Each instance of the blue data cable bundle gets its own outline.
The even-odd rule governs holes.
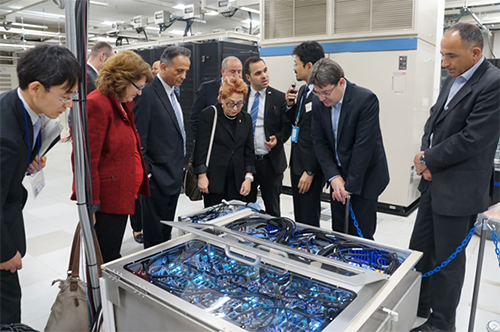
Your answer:
[[[225,225],[226,228],[276,243],[280,244],[310,253],[322,256],[381,273],[392,275],[406,258],[397,253],[374,247],[364,243],[356,241],[316,228],[305,228],[298,225],[290,219],[282,217],[278,218],[270,218],[251,216],[236,220]]]
[[[258,204],[254,203],[246,203],[234,200],[228,202],[223,199],[222,203],[205,209],[201,212],[188,216],[181,216],[178,218],[182,221],[186,221],[194,223],[204,223],[226,215],[239,211],[246,209],[249,209],[255,212],[263,212],[261,208]]]
[[[125,269],[180,298],[246,330],[260,332],[292,332],[321,331],[357,297],[356,293],[333,285],[327,284],[293,272],[262,263],[251,265],[243,263],[227,256],[222,248],[197,240],[192,240],[137,262],[126,265]]]

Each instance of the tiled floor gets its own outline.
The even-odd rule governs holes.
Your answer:
[[[23,268],[20,272],[23,296],[22,303],[22,321],[36,329],[43,330],[58,289],[57,285],[51,286],[53,280],[65,277],[72,237],[78,218],[75,202],[70,201],[72,175],[70,163],[71,144],[65,143],[56,146],[48,155],[48,162],[44,172],[46,185],[38,198],[33,199],[31,195],[24,210],[28,247],[28,251],[23,260]],[[487,241],[476,323],[474,331],[486,331],[486,323],[491,320],[500,321],[500,270],[492,241]],[[401,248],[407,247],[416,214],[415,212],[406,218],[383,214],[379,214],[378,226],[375,238],[378,242]],[[467,274],[461,300],[457,314],[457,332],[467,331],[479,242],[479,237],[474,236],[467,249],[468,260],[467,267]],[[184,214],[202,209],[202,202],[192,203],[182,194],[178,206],[177,214]],[[143,247],[133,241],[132,230],[128,227],[122,249],[122,255],[139,251]],[[282,195],[282,215],[293,217],[291,196]],[[331,228],[328,222],[322,222],[322,227],[327,229]],[[423,321],[419,318],[414,325],[418,325]],[[25,186],[30,189],[30,183],[26,180]]]

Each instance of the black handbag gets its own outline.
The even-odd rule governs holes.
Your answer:
[[[184,191],[191,201],[198,201],[202,199],[202,194],[198,187],[198,176],[194,173],[193,162],[193,154],[192,154],[186,167],[184,171],[184,178],[183,182],[184,186]],[[214,119],[212,127],[211,136],[207,156],[206,160],[206,164],[207,168],[208,168],[214,139],[217,119],[217,110],[215,106],[211,106],[214,108]]]

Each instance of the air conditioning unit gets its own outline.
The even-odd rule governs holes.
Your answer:
[[[154,14],[154,21],[156,25],[169,23],[170,19],[170,12],[163,10],[161,11],[156,11]]]
[[[201,16],[201,9],[199,5],[197,6],[196,6],[193,4],[189,5],[186,5],[184,8],[183,13],[183,18],[186,19],[190,18],[199,17],[200,14]]]
[[[233,6],[232,7],[229,0],[218,0],[217,3],[217,9],[219,13],[227,12],[235,9]]]
[[[133,26],[135,29],[140,28],[145,28],[148,24],[148,18],[145,16],[137,16],[133,18]]]

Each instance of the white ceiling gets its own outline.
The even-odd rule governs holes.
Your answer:
[[[98,0],[90,2],[88,23],[90,43],[109,37],[107,41],[113,44],[119,35],[127,37],[131,43],[146,41],[146,36],[143,32],[139,33],[131,26],[134,16],[146,16],[149,22],[145,31],[150,42],[162,37],[181,37],[186,28],[186,22],[177,20],[168,28],[164,32],[160,32],[159,26],[154,23],[154,13],[163,10],[170,12],[173,18],[181,19],[184,14],[183,10],[172,8],[180,3],[186,5],[195,3],[200,8],[202,3],[195,0],[180,0],[176,1],[156,0]],[[57,6],[65,0],[0,0],[0,51],[11,52],[17,48],[8,47],[8,44],[26,45],[35,45],[40,42],[51,42],[64,44],[65,32],[65,10]],[[206,14],[210,8],[216,9],[217,0],[203,0],[206,10],[200,10],[200,14],[196,16],[190,31],[193,35],[209,33],[216,31],[238,31],[244,33],[250,33],[249,17],[252,16],[252,34],[258,34],[259,10],[259,0],[230,0],[234,8],[239,8],[232,17],[225,17],[220,13],[213,16]],[[13,22],[11,27],[4,28],[3,22]],[[20,24],[28,24],[44,26],[47,28],[25,26]]]
[[[160,34],[158,25],[154,24],[154,13],[161,10],[165,10],[171,13],[173,17],[182,18],[183,10],[172,8],[178,4],[195,4],[199,6],[204,5],[208,8],[216,8],[217,0],[92,0],[89,10],[89,43],[108,37],[107,41],[113,44],[119,36],[128,37],[131,44],[146,42],[146,37],[144,33],[138,33],[131,25],[133,17],[140,15],[145,16],[150,20],[146,30],[149,41],[181,36],[186,28],[186,22],[176,20],[170,27]],[[61,3],[65,4],[66,0],[0,0],[0,55],[6,55],[24,50],[20,47],[12,47],[12,44],[20,46],[31,46],[41,42],[65,43],[65,11],[57,6]],[[259,35],[260,0],[230,0],[234,8],[239,8],[232,17],[225,17],[221,14],[214,16],[206,15],[207,9],[202,11],[190,28],[193,35],[211,33],[215,31],[238,31],[249,35],[250,24],[242,21],[248,20],[250,12],[254,21],[252,28],[253,39]],[[466,4],[487,27],[494,29],[500,28],[500,1],[482,0],[446,0],[446,16],[452,24],[456,17],[460,16],[460,9]],[[45,28],[22,26],[21,23],[45,26]],[[464,21],[474,21],[469,14],[460,19]],[[14,22],[8,30],[3,26],[3,22]]]

